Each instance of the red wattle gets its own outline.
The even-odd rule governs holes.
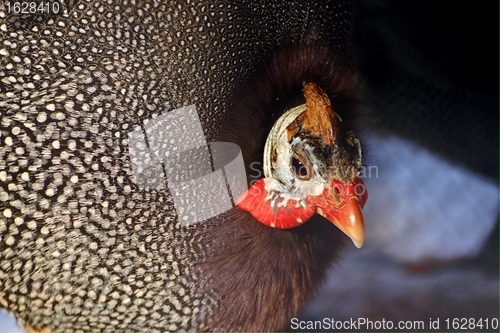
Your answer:
[[[286,208],[282,206],[273,210],[270,200],[266,200],[268,193],[265,187],[265,179],[260,179],[236,200],[239,208],[248,211],[260,222],[268,226],[281,229],[286,229],[296,227],[304,223],[316,213],[316,205],[312,204],[308,204],[304,207],[297,207],[297,201],[290,199],[287,203]]]

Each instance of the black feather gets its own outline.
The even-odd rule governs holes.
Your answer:
[[[203,228],[202,246],[207,249],[199,263],[199,275],[200,287],[204,293],[212,293],[219,305],[207,325],[213,329],[226,331],[241,330],[248,331],[261,330],[270,331],[284,329],[288,319],[297,314],[322,281],[328,269],[338,257],[345,242],[348,238],[330,222],[319,216],[313,218],[300,227],[287,230],[269,228],[258,221],[248,212],[236,208],[211,220]],[[297,43],[277,50],[265,61],[253,78],[240,82],[236,94],[228,103],[228,110],[217,141],[228,141],[238,144],[242,150],[250,181],[257,175],[249,169],[254,161],[261,165],[264,145],[268,132],[279,116],[288,109],[305,102],[302,89],[306,83],[315,82],[325,91],[330,98],[334,109],[348,127],[356,121],[356,79],[350,63],[345,61],[324,45]]]

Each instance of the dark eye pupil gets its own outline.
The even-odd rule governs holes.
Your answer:
[[[308,178],[308,171],[301,161],[294,157],[292,157],[291,166],[292,164],[292,170],[297,177],[302,178]]]

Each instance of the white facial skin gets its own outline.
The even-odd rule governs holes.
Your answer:
[[[272,128],[266,141],[264,152],[264,172],[266,179],[266,189],[270,195],[270,200],[275,197],[271,193],[280,193],[280,197],[284,199],[279,205],[285,205],[289,199],[293,199],[298,202],[302,201],[309,196],[316,196],[321,194],[327,184],[327,179],[322,177],[318,169],[324,167],[324,163],[316,158],[312,152],[313,148],[306,140],[299,137],[294,137],[290,143],[288,139],[287,127],[302,113],[306,110],[306,104],[302,104],[287,111],[280,117]]]

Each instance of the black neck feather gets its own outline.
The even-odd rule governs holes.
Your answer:
[[[278,330],[284,328],[288,319],[297,313],[325,276],[327,270],[336,259],[347,238],[332,224],[321,217],[316,216],[300,227],[287,230],[272,229],[262,224],[245,211],[236,208],[211,220],[203,226],[201,247],[205,249],[198,263],[200,292],[207,293],[216,304],[216,310],[207,317],[207,330]],[[267,134],[275,121],[285,110],[305,102],[301,88],[308,82],[315,82],[328,94],[334,109],[348,126],[354,122],[354,90],[356,82],[351,66],[326,47],[314,45],[294,45],[282,48],[273,53],[253,78],[241,82],[238,90],[227,102],[227,116],[219,132],[218,141],[228,141],[238,144],[242,150],[247,170],[249,181],[263,177],[261,166],[263,150]]]

